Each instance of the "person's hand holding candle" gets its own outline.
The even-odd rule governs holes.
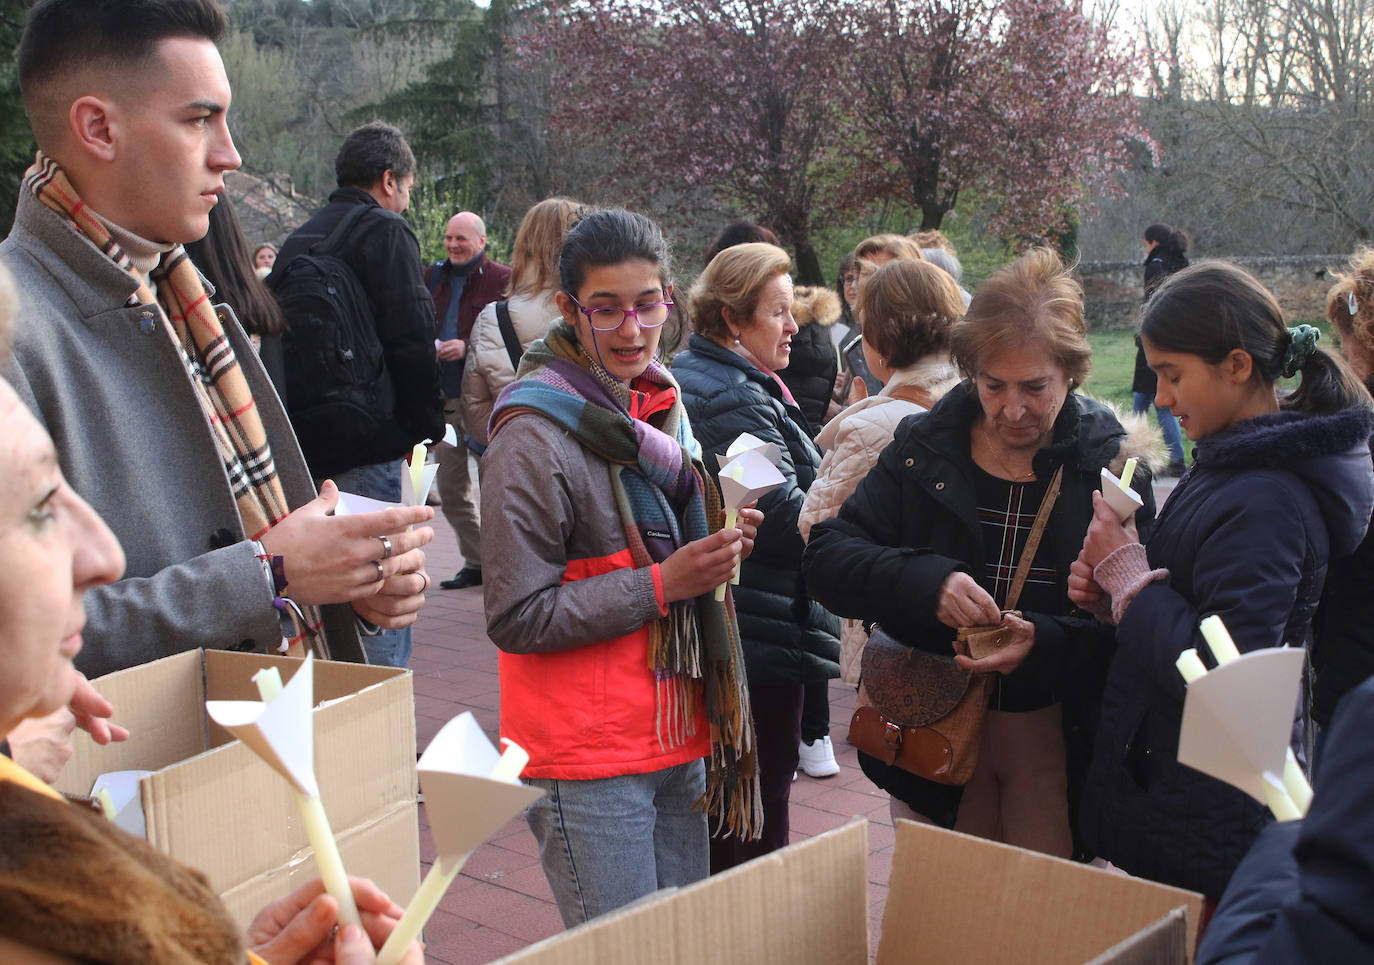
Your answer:
[[[1080,558],[1091,567],[1095,567],[1114,551],[1127,544],[1139,542],[1133,518],[1128,518],[1124,524],[1099,492],[1092,492],[1094,515],[1086,534]]]

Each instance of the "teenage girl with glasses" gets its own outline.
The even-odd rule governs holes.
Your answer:
[[[713,594],[750,552],[762,513],[742,511],[737,529],[722,530],[719,497],[702,470],[676,383],[656,357],[659,334],[673,307],[668,246],[656,224],[622,209],[588,213],[565,237],[558,256],[560,321],[525,351],[520,379],[503,390],[495,406],[483,472],[498,484],[483,486],[484,600],[489,635],[500,649],[501,733],[530,752],[527,781],[547,793],[526,812],[563,920],[570,927],[663,887],[684,885],[708,875],[708,819],[748,837],[760,823],[750,711],[734,615]]]
[[[1263,807],[1246,794],[1178,763],[1177,752],[1185,685],[1174,664],[1182,650],[1195,647],[1206,661],[1211,656],[1197,628],[1202,617],[1219,614],[1241,651],[1303,643],[1326,576],[1328,561],[1350,555],[1364,534],[1374,502],[1369,398],[1342,360],[1318,348],[1313,327],[1287,328],[1275,298],[1245,271],[1226,263],[1207,261],[1164,281],[1144,310],[1139,332],[1149,364],[1158,375],[1157,401],[1171,408],[1196,446],[1194,462],[1167,502],[1143,546],[1096,495],[1095,515],[1070,578],[1070,598],[1117,623],[1117,649],[1109,675],[1082,818],[1084,834],[1097,853],[1128,872],[1219,898],[1237,864],[1269,818]],[[1301,374],[1296,392],[1280,397],[1278,380]]]

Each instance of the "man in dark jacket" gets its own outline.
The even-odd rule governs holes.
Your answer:
[[[294,410],[290,412],[312,473],[318,481],[330,476],[342,491],[398,503],[402,457],[419,441],[442,438],[443,427],[436,360],[433,304],[423,282],[418,241],[405,218],[416,167],[412,151],[398,128],[374,121],[349,133],[334,160],[339,187],[330,195],[329,204],[286,239],[267,282],[270,288],[289,269],[293,260],[330,235],[342,220],[361,205],[365,210],[336,255],[355,273],[368,302],[385,363],[381,377],[389,380],[394,398],[394,411],[369,413],[377,421],[366,439],[339,446],[326,426],[315,438]],[[363,641],[370,663],[405,666],[411,647],[410,629],[379,633]],[[329,378],[324,357],[309,359],[288,357],[288,378],[309,379],[312,362],[320,366],[319,377]],[[289,390],[288,401],[299,395]]]
[[[441,368],[444,418],[456,431],[459,445],[437,449],[439,467],[436,480],[444,514],[457,535],[464,565],[453,578],[440,582],[442,589],[460,589],[481,585],[480,518],[462,420],[461,389],[467,349],[475,319],[485,306],[503,297],[509,284],[510,268],[491,261],[486,255],[485,223],[475,214],[467,211],[455,214],[446,225],[445,246],[449,257],[426,268],[425,281],[431,294],[438,323],[437,352]]]
[[[328,204],[285,240],[267,284],[273,288],[297,257],[328,236],[358,205],[367,209],[336,254],[355,274],[367,299],[385,359],[385,373],[394,394],[394,412],[379,420],[371,438],[344,448],[310,439],[297,428],[313,475],[320,479],[330,475],[347,492],[357,476],[385,472],[392,476],[390,469],[417,441],[439,438],[443,433],[435,352],[433,307],[422,280],[418,241],[402,214],[407,210],[416,167],[413,153],[399,129],[377,121],[349,133],[335,159],[338,188],[330,195]],[[399,494],[351,489],[360,494],[395,500]],[[309,377],[310,364],[296,358],[301,380]],[[363,483],[363,489],[373,490],[378,486]],[[323,367],[321,358],[312,364]]]

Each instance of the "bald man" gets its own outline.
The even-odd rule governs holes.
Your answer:
[[[448,258],[428,267],[425,281],[434,300],[438,329],[437,355],[440,361],[445,420],[455,428],[460,445],[437,449],[439,468],[436,479],[444,515],[457,534],[464,565],[453,578],[440,582],[442,589],[461,589],[481,585],[480,519],[470,460],[462,422],[461,385],[469,337],[478,314],[488,304],[503,298],[509,285],[510,269],[486,258],[486,228],[480,216],[466,211],[453,215],[446,225],[445,244]]]

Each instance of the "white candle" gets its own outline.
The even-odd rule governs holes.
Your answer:
[[[279,695],[283,688],[283,684],[278,667],[266,667],[256,672],[251,679],[257,687],[261,700],[265,703],[269,703]]]
[[[301,816],[327,893],[334,897],[339,909],[338,924],[362,924],[333,834],[320,798],[307,795],[293,788]],[[283,687],[279,671],[275,666],[259,670],[252,678],[264,703],[268,703],[280,693]]]
[[[411,943],[418,937],[452,882],[472,852],[463,855],[450,867],[438,856],[396,927],[378,955],[378,965],[398,965]],[[504,750],[497,764],[490,773],[490,779],[510,783],[518,783],[519,777],[529,759],[529,753],[509,739],[503,739]]]
[[[1283,783],[1269,772],[1265,772],[1263,776],[1263,787],[1267,802],[1271,811],[1279,821],[1288,821],[1300,819],[1302,814],[1284,787]]]
[[[736,527],[738,512],[736,509],[731,509],[726,514],[724,526],[725,529],[732,529]],[[726,589],[726,584],[723,583],[716,588],[715,595],[715,600],[722,603],[725,599]],[[736,572],[729,582],[734,585],[738,585],[738,573]]]
[[[1195,649],[1190,648],[1182,652],[1176,661],[1176,666],[1186,683],[1191,684],[1208,672]]]
[[[1313,795],[1313,791],[1301,769],[1291,748],[1286,751],[1285,767],[1283,778],[1284,787],[1301,814],[1305,816],[1309,810]]]
[[[529,753],[521,747],[508,739],[502,739],[504,749],[498,763],[491,773],[491,779],[512,783],[517,783],[520,775],[529,760]]]
[[[1137,466],[1137,457],[1130,457],[1125,462],[1121,476],[1119,480],[1119,485],[1122,490],[1128,490],[1135,471]]]
[[[1223,665],[1239,657],[1239,652],[1219,615],[1212,614],[1200,622],[1199,627],[1218,665]]]
[[[468,857],[466,853],[449,868],[445,867],[442,858],[436,857],[430,870],[400,920],[377,956],[377,965],[397,965],[403,959],[411,944],[420,934],[424,926]]]
[[[416,444],[412,449],[411,460],[409,468],[413,485],[412,490],[418,500],[423,482],[424,467],[427,450],[425,444],[421,442]]]

